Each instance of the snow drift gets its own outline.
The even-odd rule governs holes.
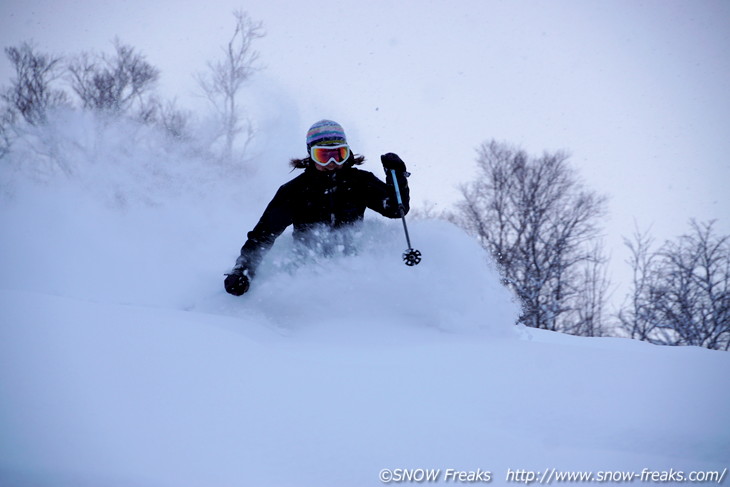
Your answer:
[[[221,280],[276,187],[290,178],[285,161],[266,161],[257,171],[220,167],[142,126],[96,122],[92,117],[70,113],[44,132],[25,134],[1,169],[0,227],[0,485],[45,486],[381,485],[381,469],[453,469],[490,472],[492,485],[504,485],[510,471],[559,469],[584,471],[701,470],[724,471],[730,457],[730,431],[727,427],[729,354],[694,348],[662,348],[628,340],[576,338],[513,326],[518,307],[502,286],[478,244],[454,227],[438,221],[410,221],[413,244],[425,254],[423,264],[409,269],[399,259],[405,245],[400,224],[370,214],[357,233],[358,254],[291,265],[290,235],[283,235],[267,257],[250,293],[239,299],[224,293]]]

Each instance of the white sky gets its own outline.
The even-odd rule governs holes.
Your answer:
[[[311,122],[328,117],[343,123],[353,148],[371,159],[367,168],[378,174],[378,154],[390,151],[400,153],[411,169],[414,204],[432,201],[444,208],[458,197],[456,186],[473,176],[476,146],[493,138],[518,145],[534,154],[565,148],[589,187],[610,196],[607,243],[617,269],[625,257],[620,238],[632,234],[635,223],[652,231],[659,241],[685,233],[689,218],[719,219],[718,230],[728,234],[730,163],[725,145],[730,139],[730,2],[722,0],[506,1],[482,0],[417,1],[347,0],[314,3],[289,0],[257,0],[248,3],[220,0],[209,6],[199,0],[115,1],[2,0],[0,7],[0,44],[4,47],[33,39],[42,51],[72,55],[84,50],[109,51],[114,36],[140,50],[162,72],[161,91],[184,107],[195,107],[193,73],[203,70],[207,61],[216,57],[232,32],[232,9],[241,8],[263,23],[268,35],[257,43],[265,68],[249,86],[250,106],[262,132],[258,150],[273,157],[263,159],[281,169],[281,183],[288,179],[287,157],[303,155],[304,135]],[[6,84],[12,74],[6,57],[0,59],[0,83]]]

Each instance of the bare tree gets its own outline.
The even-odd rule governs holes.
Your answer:
[[[641,232],[637,229],[633,235],[633,241],[624,237],[624,243],[630,251],[630,256],[627,262],[632,268],[632,291],[628,301],[620,311],[618,317],[621,327],[633,338],[648,341],[650,336],[655,333],[655,325],[657,320],[652,304],[648,299],[651,294],[650,289],[658,276],[654,274],[656,268],[655,261],[658,255],[651,250],[654,243],[648,232]],[[662,342],[667,338],[663,337]]]
[[[651,250],[651,241],[644,235],[636,234],[633,242],[626,241],[632,253],[631,263],[634,273],[633,287],[629,305],[619,315],[622,326],[632,337],[658,344],[673,345],[693,345],[725,350],[730,349],[730,236],[716,236],[713,231],[714,222],[701,223],[691,220],[692,233],[681,236],[675,241],[669,241],[656,251]]]
[[[180,139],[189,137],[190,135],[188,124],[191,117],[190,112],[178,108],[175,101],[169,101],[165,103],[160,103],[157,119],[158,124],[163,128],[168,135]]]
[[[182,139],[192,137],[188,125],[192,116],[189,111],[178,108],[177,104],[175,100],[164,101],[156,97],[150,96],[140,108],[138,112],[138,119],[143,122],[152,125],[156,125],[160,128],[168,135],[177,139]]]
[[[462,198],[452,219],[476,237],[495,259],[505,284],[515,292],[522,304],[523,311],[520,321],[529,326],[577,334],[601,334],[603,306],[607,284],[600,268],[605,262],[596,239],[599,235],[598,218],[604,214],[605,198],[582,188],[573,169],[567,163],[567,155],[562,153],[546,154],[538,158],[531,158],[526,153],[493,141],[480,146],[478,153],[479,174],[475,181],[462,187]]]
[[[244,129],[247,133],[244,143],[244,147],[249,143],[253,135],[253,130],[250,123],[243,126],[239,97],[240,91],[245,82],[260,68],[257,64],[259,53],[253,49],[253,41],[264,36],[262,23],[254,21],[245,12],[238,10],[233,13],[236,21],[233,35],[224,49],[224,57],[216,62],[209,62],[207,73],[197,75],[197,81],[206,97],[222,120],[223,156],[224,160],[231,160],[236,139]]]
[[[11,128],[14,123],[12,110],[6,108],[0,111],[0,158],[2,158],[10,152],[12,141]]]
[[[606,309],[606,305],[609,295],[610,282],[607,276],[607,265],[608,260],[603,254],[601,241],[595,241],[592,249],[588,251],[589,258],[585,261],[580,272],[576,276],[576,281],[574,286],[578,291],[575,297],[574,313],[566,317],[563,327],[572,334],[584,336],[604,336],[607,331],[606,327],[609,317]]]
[[[409,219],[420,220],[437,220],[435,219],[451,220],[451,216],[449,212],[438,208],[438,204],[427,199],[420,207],[411,207],[409,213],[408,212]]]
[[[7,109],[14,111],[21,115],[26,122],[32,125],[38,125],[46,122],[46,115],[49,108],[66,103],[67,99],[66,93],[51,86],[54,81],[59,78],[61,58],[38,52],[32,44],[26,42],[17,47],[9,47],[4,49],[15,70],[15,77],[11,81],[11,86],[3,92],[0,96],[7,104]]]
[[[135,103],[141,109],[145,103],[144,96],[153,89],[160,72],[145,60],[144,56],[138,53],[130,46],[122,44],[117,38],[114,42],[115,52],[113,56],[84,53],[77,57],[69,66],[72,88],[79,98],[84,108],[119,113],[128,112]]]

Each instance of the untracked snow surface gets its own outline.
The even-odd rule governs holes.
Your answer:
[[[405,245],[401,223],[370,213],[354,235],[359,253],[297,263],[291,257],[291,236],[285,232],[268,256],[249,294],[236,299],[222,291],[223,274],[231,267],[246,236],[278,185],[291,178],[284,161],[258,160],[259,167],[281,167],[280,171],[227,174],[152,134],[67,113],[68,118],[43,137],[28,133],[0,169],[0,486],[375,486],[389,480],[410,485],[429,471],[441,485],[538,481],[546,473],[721,472],[730,465],[730,354],[695,348],[665,348],[623,339],[572,337],[513,326],[518,310],[477,243],[447,222],[410,220],[411,239],[425,257],[421,265],[408,269],[399,259]],[[449,469],[467,474],[447,476]]]

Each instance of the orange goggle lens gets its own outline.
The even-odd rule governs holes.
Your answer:
[[[350,150],[348,145],[340,145],[336,146],[315,146],[311,147],[311,157],[318,165],[326,166],[333,162],[338,165],[342,165],[349,158]]]

